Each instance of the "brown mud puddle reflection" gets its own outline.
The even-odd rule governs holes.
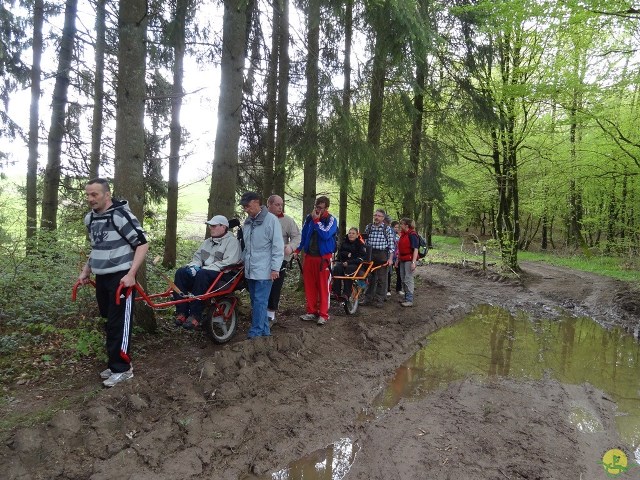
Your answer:
[[[346,475],[354,461],[359,448],[359,446],[348,438],[344,438],[322,449],[317,450],[306,456],[289,464],[286,468],[273,473],[268,477],[272,480],[340,480]]]
[[[578,385],[588,383],[608,393],[618,405],[617,428],[622,438],[633,449],[636,461],[640,461],[640,346],[632,336],[617,328],[607,330],[589,318],[562,317],[556,320],[531,320],[525,311],[514,315],[501,308],[488,305],[480,305],[458,323],[435,332],[428,337],[428,344],[400,366],[388,386],[375,398],[371,409],[360,414],[359,421],[370,420],[392,408],[402,399],[421,397],[454,381],[470,377],[483,378],[498,376],[528,379],[541,379],[545,374],[563,383]],[[359,447],[349,439],[342,439],[328,447],[315,451],[267,477],[273,480],[340,480],[348,473]],[[584,433],[600,431],[604,429],[596,414],[577,404],[568,419],[576,429]]]
[[[606,392],[617,404],[616,427],[621,437],[633,449],[636,460],[640,462],[640,346],[634,337],[619,328],[606,329],[589,318],[562,317],[556,320],[531,320],[525,311],[514,315],[501,308],[482,304],[457,324],[442,329],[430,335],[428,344],[398,368],[392,381],[374,400],[371,410],[361,414],[361,419],[369,419],[379,415],[393,407],[403,398],[420,397],[451,382],[473,376],[480,379],[498,376],[529,379],[540,379],[547,375],[563,383],[577,385],[588,383]],[[568,418],[577,430],[585,433],[602,431],[603,427],[596,414],[584,406],[576,405]]]

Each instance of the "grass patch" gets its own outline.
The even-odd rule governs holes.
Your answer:
[[[518,262],[530,261],[545,262],[549,264],[597,274],[640,285],[640,259],[633,257],[619,257],[600,255],[593,255],[589,258],[573,251],[569,252],[556,251],[542,252],[534,252],[522,251],[518,253]],[[482,263],[482,253],[481,246],[474,247],[472,243],[466,240],[463,242],[459,236],[432,236],[433,247],[425,258],[425,263]],[[494,241],[486,242],[487,250],[487,264],[501,264],[500,249]]]
[[[557,253],[519,252],[519,260],[526,261],[542,261],[554,265],[566,267],[582,271],[594,273],[624,281],[640,284],[640,262],[637,258],[619,257],[614,257],[601,255],[588,258],[582,255]]]

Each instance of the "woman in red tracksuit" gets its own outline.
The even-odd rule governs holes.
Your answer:
[[[314,321],[319,325],[324,325],[328,319],[329,299],[329,287],[331,276],[331,259],[336,246],[337,219],[328,212],[329,200],[326,196],[321,196],[316,199],[314,210],[306,218],[302,228],[301,237],[301,242],[293,255],[297,255],[303,250],[305,254],[303,269],[303,278],[306,301],[306,313],[299,318],[305,321]]]

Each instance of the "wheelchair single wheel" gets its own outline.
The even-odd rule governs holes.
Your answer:
[[[232,338],[236,331],[237,327],[237,315],[234,307],[234,303],[233,299],[227,298],[222,298],[211,305],[207,313],[203,328],[215,343],[222,344],[227,342]]]
[[[354,287],[350,296],[344,303],[344,310],[347,315],[354,315],[357,311],[359,303],[359,297],[357,287]]]

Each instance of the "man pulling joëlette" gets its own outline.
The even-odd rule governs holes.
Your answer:
[[[106,319],[106,347],[108,359],[108,368],[99,374],[104,380],[104,386],[111,387],[133,376],[129,353],[133,316],[134,292],[125,299],[121,296],[119,305],[116,305],[115,295],[119,286],[130,287],[136,284],[135,275],[142,264],[148,249],[146,234],[142,229],[138,220],[131,212],[126,201],[112,201],[109,184],[106,180],[98,178],[89,181],[85,188],[88,203],[92,209],[85,217],[84,222],[88,230],[92,248],[89,258],[77,280],[83,284],[89,283],[91,272],[96,275],[96,296],[100,315]]]

